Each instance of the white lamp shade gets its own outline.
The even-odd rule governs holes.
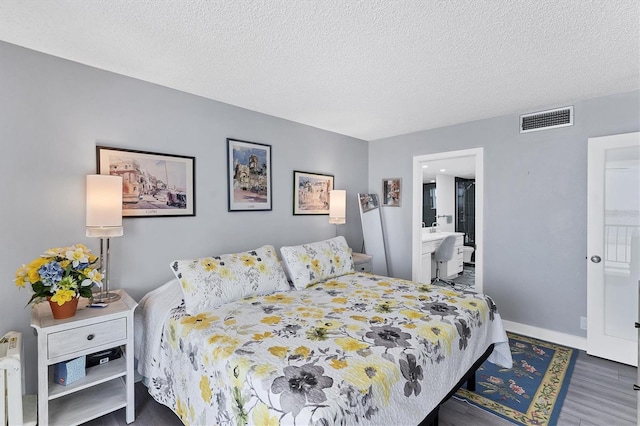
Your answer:
[[[330,195],[329,224],[346,224],[346,190],[331,190]]]
[[[104,175],[87,175],[86,180],[86,235],[90,237],[113,237],[123,235],[122,220],[122,178],[118,176]]]

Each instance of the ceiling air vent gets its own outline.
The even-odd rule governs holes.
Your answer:
[[[561,108],[528,114],[520,116],[520,133],[524,133],[561,127],[569,126],[573,125],[573,106]]]

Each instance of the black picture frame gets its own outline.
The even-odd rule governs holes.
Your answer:
[[[329,192],[334,189],[334,176],[326,174],[314,173],[299,171],[293,171],[293,215],[329,215]]]
[[[180,216],[195,216],[195,157],[102,146],[96,146],[97,172],[101,174],[122,176],[123,180],[123,217],[157,217]]]
[[[271,162],[271,145],[230,138],[227,138],[227,158],[228,212],[247,211],[272,211],[272,185]]]

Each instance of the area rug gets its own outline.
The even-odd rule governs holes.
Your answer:
[[[458,286],[465,287],[471,287],[475,285],[475,265],[467,265],[465,264],[463,268],[463,272],[455,278],[450,280]]]
[[[557,421],[568,387],[578,353],[577,350],[552,343],[507,332],[513,359],[513,368],[506,369],[485,361],[476,372],[476,392],[471,392],[464,388],[459,389],[455,397],[466,401],[480,408],[519,425],[556,425]]]

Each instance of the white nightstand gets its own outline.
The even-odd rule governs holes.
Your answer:
[[[353,252],[352,255],[356,272],[366,272],[371,273],[372,269],[372,256],[367,254],[357,253]]]
[[[134,392],[134,364],[133,313],[137,304],[124,290],[115,290],[122,298],[103,308],[85,308],[87,299],[81,299],[76,315],[72,318],[57,320],[53,318],[49,304],[43,303],[34,306],[31,313],[31,326],[36,330],[38,337],[38,424],[42,426],[50,425],[78,425],[126,406],[126,423],[134,422],[135,415]],[[87,369],[86,376],[66,386],[60,385],[53,382],[53,364],[119,346],[123,348],[123,354],[121,358]]]

